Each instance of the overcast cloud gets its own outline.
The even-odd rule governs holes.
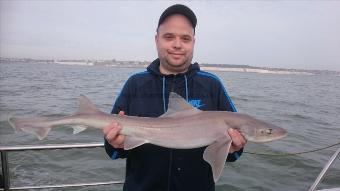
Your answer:
[[[151,61],[157,57],[154,39],[155,31],[159,16],[165,8],[175,3],[181,3],[191,7],[198,17],[198,24],[196,30],[196,40],[194,61],[202,63],[232,64],[271,67],[309,69],[340,70],[340,1],[196,1],[65,1],[40,1],[36,0],[18,1],[8,1],[0,0],[0,57],[25,57],[41,59],[106,59]]]

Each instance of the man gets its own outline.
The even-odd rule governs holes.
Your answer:
[[[173,91],[177,93],[187,100],[190,104],[202,110],[213,110],[230,111],[237,112],[230,98],[218,78],[211,74],[206,72],[200,71],[198,63],[191,64],[195,41],[195,29],[197,21],[195,14],[186,6],[177,4],[170,7],[165,10],[160,17],[155,40],[159,58],[155,60],[147,67],[147,71],[133,75],[128,80],[124,86],[114,105],[112,113],[117,113],[135,116],[148,117],[158,117],[167,111],[169,92]],[[145,144],[134,149],[126,151],[123,148],[124,140],[124,136],[119,134],[121,128],[118,124],[114,122],[103,130],[105,138],[105,146],[107,154],[113,159],[122,158],[126,158],[126,175],[125,179],[124,190],[140,191],[159,190],[183,190],[185,191],[192,190],[213,191],[215,186],[210,165],[203,158],[203,152],[205,148],[187,149],[171,149],[149,144]],[[236,161],[242,153],[244,146],[246,142],[242,135],[236,130],[229,130],[228,132],[233,142],[228,155],[227,161]]]

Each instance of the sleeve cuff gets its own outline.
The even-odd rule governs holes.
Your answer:
[[[232,152],[234,153],[229,153],[227,158],[227,162],[233,162],[239,159],[241,156],[243,152],[243,149],[245,148],[243,148],[238,151]]]
[[[116,150],[112,152],[111,159],[114,160],[118,158],[118,152]]]

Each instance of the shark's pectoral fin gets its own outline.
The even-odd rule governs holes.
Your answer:
[[[148,143],[148,141],[144,139],[134,137],[130,136],[126,136],[125,139],[124,144],[124,148],[125,150],[129,150],[137,147],[142,145],[146,143]]]
[[[212,169],[214,181],[217,182],[223,170],[228,154],[231,144],[231,139],[228,139],[228,137],[222,137],[212,144],[207,147],[204,152],[203,156],[204,160],[208,162],[210,165]]]
[[[84,125],[74,125],[72,126],[73,130],[73,134],[77,134],[87,129],[88,126]]]
[[[52,128],[37,127],[35,128],[26,128],[20,129],[24,132],[33,134],[37,136],[39,140],[43,140],[47,135],[51,129]]]

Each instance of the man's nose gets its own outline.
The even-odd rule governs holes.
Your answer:
[[[173,47],[176,49],[180,49],[182,47],[182,43],[180,39],[178,38],[176,38],[173,43]]]

